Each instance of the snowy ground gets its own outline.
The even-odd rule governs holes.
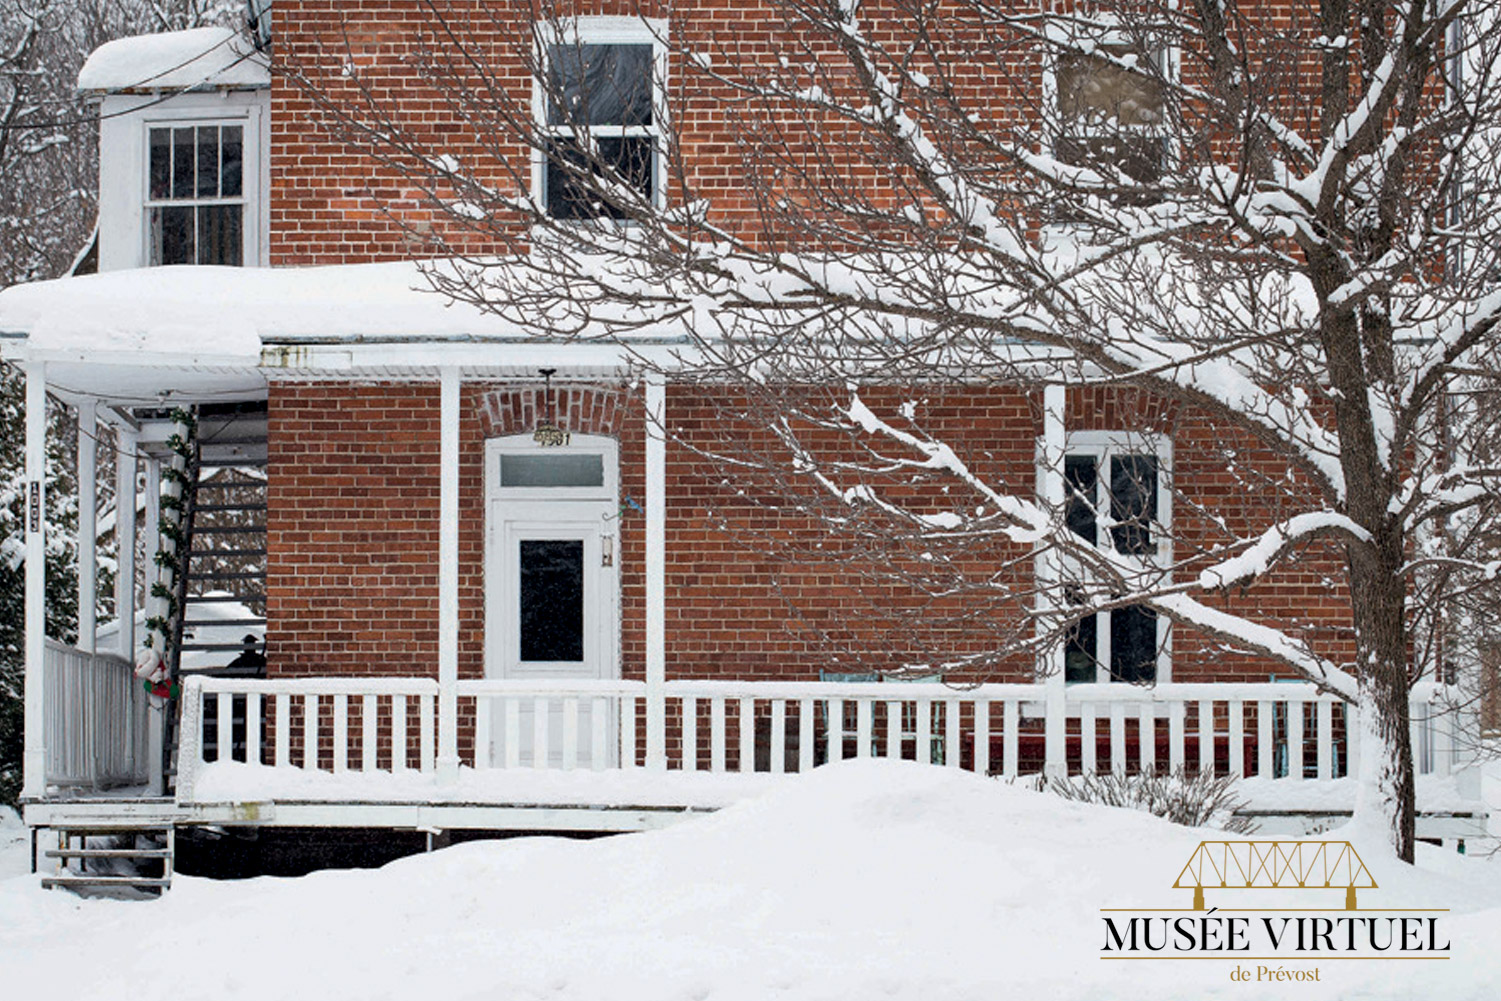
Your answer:
[[[1370,960],[1283,964],[1321,970],[1319,983],[1232,983],[1233,959],[1102,961],[1102,907],[1187,907],[1188,892],[1170,886],[1198,842],[1216,834],[1176,827],[1144,815],[1074,804],[962,772],[866,760],[823,768],[713,815],[658,832],[587,842],[544,839],[467,844],[374,870],[236,882],[181,878],[159,902],[86,901],[40,888],[29,874],[0,881],[0,982],[8,999],[89,999],[579,999],[583,1001],[729,1001],[733,999],[966,999],[1415,998],[1493,999],[1501,973],[1501,863],[1426,851],[1416,869],[1370,860],[1381,889],[1362,891],[1362,907],[1441,907],[1452,960],[1395,962]],[[1340,906],[1323,890],[1277,898],[1285,906]],[[24,852],[11,847],[0,856],[0,873],[24,870]]]

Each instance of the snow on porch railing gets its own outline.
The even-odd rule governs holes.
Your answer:
[[[589,770],[646,767],[688,772],[798,772],[844,758],[891,757],[1008,776],[1040,771],[1145,773],[1186,772],[1293,779],[1333,779],[1350,773],[1359,751],[1355,715],[1345,704],[1307,684],[1172,684],[1144,688],[1115,684],[1072,685],[1063,690],[1062,740],[1047,740],[1048,684],[990,684],[960,689],[939,683],[672,681],[663,685],[663,712],[647,713],[648,690],[642,681],[467,681],[458,682],[458,745],[463,764],[476,769]],[[434,772],[437,685],[433,680],[380,678],[255,680],[195,676],[186,684],[177,794],[190,800],[194,773],[203,763],[230,760],[332,772]],[[1413,691],[1414,761],[1419,773],[1447,773],[1453,760],[1452,713],[1442,712],[1443,690],[1429,684]],[[646,727],[655,717],[663,720],[661,741],[648,741]],[[656,743],[666,749],[661,760],[648,760],[646,748]]]
[[[994,684],[962,689],[931,682],[802,682],[676,681],[666,683],[667,767],[693,771],[804,771],[826,762],[852,758],[887,757],[1016,776],[1026,765],[1027,718],[1040,718],[1047,688],[1033,684]],[[1030,727],[1041,738],[1039,723]]]
[[[49,785],[103,787],[145,783],[148,775],[147,747],[149,716],[146,693],[133,675],[132,665],[117,655],[85,652],[50,639],[46,640],[43,667],[45,714],[46,781]]]
[[[438,683],[428,678],[314,678],[262,680],[193,676],[184,680],[180,747],[178,753],[177,798],[191,802],[195,775],[201,766],[218,761],[235,761],[341,774],[416,771],[432,774],[435,767],[435,703]]]
[[[664,686],[664,760],[647,761],[647,691],[644,683],[629,681],[462,681],[458,685],[460,717],[474,719],[473,753],[463,760],[477,769],[518,768],[566,770],[653,766],[677,771],[793,773],[845,758],[884,756],[990,771],[993,765],[1015,775],[1023,760],[1020,753],[1023,711],[1040,710],[1046,691],[1039,685],[990,685],[963,691],[939,684],[719,681],[671,681]]]

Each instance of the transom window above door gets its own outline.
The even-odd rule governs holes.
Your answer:
[[[617,462],[618,446],[613,438],[598,435],[572,434],[568,445],[548,447],[538,445],[532,435],[517,435],[489,440],[486,449],[486,491],[492,499],[515,501],[613,500],[617,497],[618,479]]]

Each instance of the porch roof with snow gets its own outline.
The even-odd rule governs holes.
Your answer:
[[[177,91],[228,89],[262,89],[270,87],[270,72],[267,60],[248,40],[229,27],[208,27],[119,39],[105,44],[90,54],[80,72],[76,87],[81,94],[95,96],[110,93],[147,93],[166,90]]]
[[[594,342],[559,343],[470,304],[454,301],[432,289],[427,272],[435,263],[395,262],[303,268],[163,267],[103,273],[16,286],[0,291],[0,356],[47,361],[50,381],[59,389],[113,399],[146,398],[197,393],[225,395],[262,389],[267,376],[308,374],[433,375],[440,366],[453,365],[469,376],[533,375],[538,365],[557,364],[564,352],[570,373],[605,376],[623,372],[628,358],[620,347]]]

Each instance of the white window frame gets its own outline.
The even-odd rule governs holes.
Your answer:
[[[1088,456],[1096,459],[1096,545],[1114,547],[1106,486],[1112,458],[1124,455],[1150,455],[1157,459],[1157,514],[1152,531],[1155,552],[1138,556],[1146,565],[1166,568],[1172,565],[1171,527],[1172,523],[1172,440],[1165,435],[1155,433],[1114,431],[1075,431],[1067,434],[1064,457]],[[1097,666],[1096,683],[1111,683],[1110,610],[1096,613],[1095,661]],[[1156,616],[1156,669],[1154,683],[1171,682],[1171,632],[1169,620],[1159,612]],[[1082,570],[1070,560],[1064,558],[1064,576],[1082,577]]]
[[[1047,29],[1052,42],[1043,66],[1041,85],[1045,121],[1053,123],[1046,138],[1047,152],[1057,160],[1060,156],[1060,143],[1067,138],[1090,138],[1107,137],[1124,129],[1160,139],[1163,145],[1163,173],[1167,173],[1178,159],[1181,147],[1170,120],[1172,100],[1171,87],[1181,79],[1181,52],[1178,46],[1165,43],[1157,50],[1157,68],[1169,89],[1164,95],[1163,121],[1158,126],[1132,125],[1094,126],[1081,123],[1070,126],[1064,121],[1059,101],[1057,75],[1058,50],[1062,47],[1076,47],[1082,41],[1075,25],[1055,23]],[[1134,39],[1122,29],[1101,28],[1093,31],[1088,40],[1099,47],[1129,45]],[[1081,55],[1090,54],[1077,49]]]
[[[649,137],[653,139],[653,205],[660,209],[665,203],[664,194],[667,181],[665,146],[669,120],[666,96],[668,64],[668,22],[664,19],[601,15],[584,16],[536,24],[534,34],[537,47],[536,64],[545,76],[548,65],[548,47],[556,45],[632,45],[649,44],[653,47],[652,68],[652,125],[648,127],[619,127],[618,134],[623,137]],[[573,130],[565,126],[552,126],[547,123],[548,99],[546,82],[540,77],[533,80],[532,105],[533,123],[541,135],[571,138]],[[534,145],[531,154],[531,189],[534,204],[546,215],[548,200],[546,180],[548,158],[544,149]],[[629,220],[617,220],[602,215],[589,218],[553,220],[554,224],[629,225]],[[609,127],[594,127],[590,131],[596,136]]]
[[[485,459],[486,497],[510,502],[588,500],[614,500],[618,498],[618,442],[612,437],[586,434],[571,434],[568,445],[552,447],[540,447],[529,433],[489,439],[486,443]],[[500,463],[502,454],[523,454],[541,457],[571,454],[601,454],[604,470],[603,483],[599,486],[575,487],[505,487],[500,483]]]
[[[235,204],[241,205],[241,267],[252,267],[261,264],[261,160],[259,116],[253,108],[239,114],[176,114],[161,117],[144,116],[140,122],[137,168],[139,172],[139,250],[141,266],[164,266],[152,264],[152,244],[151,215],[153,208]],[[241,195],[234,199],[212,198],[154,199],[151,195],[151,131],[160,129],[199,128],[206,126],[232,126],[241,128]]]

